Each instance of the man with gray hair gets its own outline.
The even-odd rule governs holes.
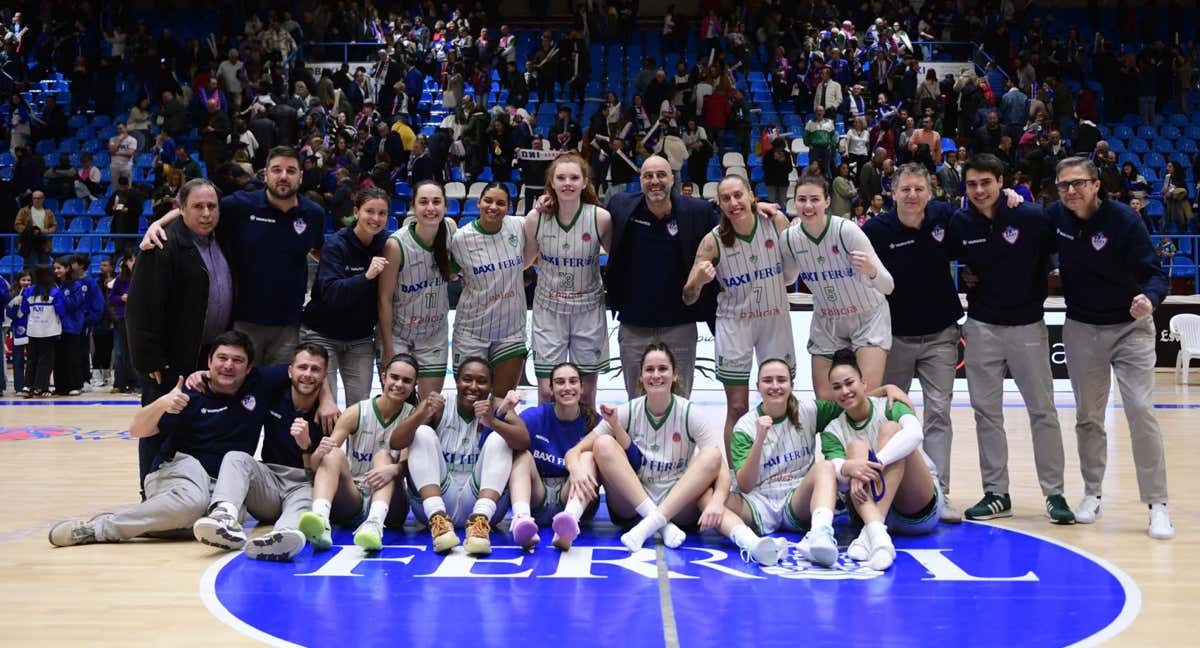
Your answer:
[[[1104,478],[1108,448],[1105,427],[1105,416],[1111,384],[1110,373],[1115,373],[1130,434],[1140,498],[1149,508],[1149,535],[1156,539],[1172,539],[1175,534],[1167,508],[1167,478],[1163,437],[1153,410],[1155,351],[1155,329],[1152,313],[1169,292],[1168,278],[1159,263],[1148,233],[1134,210],[1102,193],[1097,167],[1085,157],[1064,158],[1056,167],[1056,186],[1061,200],[1047,209],[1054,230],[1066,307],[1063,339],[1067,353],[1067,365],[1076,401],[1076,435],[1085,492],[1074,514],[1078,523],[1093,524],[1101,515],[1101,487]]]

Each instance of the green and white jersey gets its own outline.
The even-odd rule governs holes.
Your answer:
[[[459,411],[456,398],[448,398],[445,403],[436,431],[440,446],[447,469],[452,474],[472,474],[480,453],[482,427],[475,418],[473,410],[465,415]]]
[[[391,433],[399,422],[410,416],[414,409],[411,404],[405,403],[397,414],[389,420],[384,420],[377,405],[377,400],[382,396],[376,396],[357,403],[358,407],[358,425],[356,430],[347,437],[347,455],[350,473],[355,482],[361,484],[361,480],[372,467],[372,461],[375,453],[389,450]]]
[[[779,491],[786,492],[797,486],[814,464],[816,435],[821,432],[842,413],[842,409],[831,401],[799,400],[799,426],[794,426],[786,416],[774,420],[764,440],[760,456],[761,463],[757,486],[752,490],[772,493]],[[737,420],[732,433],[731,446],[731,461],[735,471],[741,470],[749,457],[757,432],[757,419],[764,414],[761,404]]]
[[[891,278],[875,253],[869,240],[856,223],[842,217],[830,216],[825,228],[817,237],[811,237],[798,221],[785,231],[786,250],[783,263],[791,270],[799,270],[799,276],[813,293],[814,315],[829,317],[839,317],[869,314],[880,308],[887,308],[886,297],[877,286],[885,283],[891,286]],[[878,272],[876,281],[856,272],[851,263],[850,251],[864,251],[871,257]]]
[[[725,319],[747,321],[768,317],[786,315],[789,310],[783,272],[783,259],[777,234],[772,223],[754,215],[754,228],[748,237],[735,234],[733,246],[727,248],[721,243],[717,227],[711,233],[717,246],[718,256],[713,261],[721,291],[718,295],[716,317]]]
[[[895,402],[889,409],[886,397],[869,397],[870,411],[866,420],[856,423],[850,420],[849,416],[845,411],[826,427],[822,433],[822,452],[827,460],[846,459],[846,448],[853,439],[860,439],[866,442],[873,451],[878,452],[879,448],[877,440],[880,428],[885,421],[898,422],[903,415],[915,415],[914,411],[907,405],[901,402]],[[920,453],[931,473],[936,476],[936,470],[932,461],[919,445],[916,451]]]
[[[487,232],[482,229],[479,219],[456,231],[450,246],[451,256],[462,278],[463,291],[455,313],[455,333],[464,332],[479,340],[503,340],[524,332],[526,324],[526,312],[523,276],[523,252],[524,242],[523,219],[515,216],[504,216],[499,232]]]
[[[563,226],[556,217],[537,216],[536,237],[539,249],[538,278],[534,299],[537,307],[561,314],[573,314],[592,311],[603,306],[603,289],[599,261],[601,245],[595,205],[582,204],[569,225]]]
[[[692,456],[698,448],[712,446],[723,450],[722,432],[695,411],[687,399],[672,395],[670,405],[661,417],[653,417],[646,407],[646,396],[639,397],[618,408],[617,415],[643,457],[642,465],[636,469],[641,483],[672,484],[680,478],[685,471]],[[595,429],[597,434],[610,434],[607,422],[601,421]]]
[[[432,248],[425,245],[416,235],[414,221],[390,235],[398,243],[401,253],[401,268],[398,274],[393,301],[393,334],[404,339],[420,338],[445,327],[449,306],[447,283],[438,270]]]

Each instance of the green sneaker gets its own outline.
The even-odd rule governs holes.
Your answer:
[[[1046,498],[1046,512],[1052,523],[1056,524],[1065,525],[1074,524],[1076,521],[1075,516],[1062,495],[1053,495]]]
[[[298,527],[315,550],[328,550],[332,547],[331,527],[329,521],[311,511],[303,514],[298,523]]]
[[[976,504],[965,511],[964,516],[970,520],[989,520],[1004,517],[1012,517],[1012,511],[1011,500],[1009,494],[986,492],[983,498]]]
[[[361,524],[354,534],[354,541],[356,545],[368,551],[378,551],[382,549],[382,539],[383,529],[381,524],[375,520],[368,519]]]

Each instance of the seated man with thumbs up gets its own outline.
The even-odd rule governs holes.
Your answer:
[[[255,350],[249,337],[242,332],[228,331],[215,337],[208,359],[209,377],[207,388],[199,391],[186,386],[181,376],[173,389],[139,410],[129,427],[133,438],[161,437],[162,441],[145,480],[145,502],[88,520],[67,520],[50,528],[49,543],[60,547],[94,543],[123,541],[142,536],[175,537],[182,533],[190,536],[193,524],[206,513],[224,457],[231,452],[253,453],[269,409],[289,387],[288,366],[253,368],[250,362]]]
[[[320,397],[332,398],[332,393],[323,389],[330,355],[323,347],[310,343],[303,343],[296,347],[291,365],[287,369],[292,386],[266,408],[261,463],[252,456],[253,451],[233,451],[225,453],[211,498],[207,514],[192,525],[194,537],[204,544],[227,550],[244,550],[247,556],[254,559],[277,561],[290,560],[306,546],[306,537],[297,529],[300,516],[311,507],[313,495],[310,473],[310,457],[322,438],[320,426],[314,422]],[[274,523],[272,531],[248,540],[240,523],[244,511],[262,523]],[[186,385],[203,388],[203,372],[190,376]]]

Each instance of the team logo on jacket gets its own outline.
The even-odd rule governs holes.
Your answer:
[[[1107,236],[1102,232],[1097,232],[1091,239],[1091,244],[1095,251],[1099,251],[1105,247],[1108,241]]]
[[[667,231],[672,238],[678,234],[678,226],[676,222],[673,221],[667,224]]]
[[[248,394],[243,398],[241,402],[244,408],[249,411],[254,411],[256,404],[256,400],[254,396]]]
[[[945,236],[945,229],[942,225],[937,225],[932,229],[931,234],[932,238],[936,241],[940,243],[942,242]]]
[[[306,231],[307,227],[307,223],[302,219],[299,218],[293,221],[293,228],[297,235],[302,235]]]
[[[1002,232],[1002,236],[1005,241],[1010,244],[1015,244],[1019,237],[1019,230],[1013,226],[1009,226]]]

